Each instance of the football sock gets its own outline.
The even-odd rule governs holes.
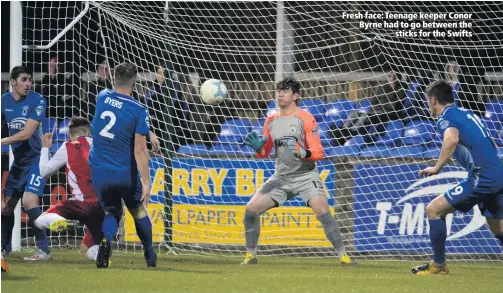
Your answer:
[[[447,235],[445,219],[429,219],[430,232],[429,233],[433,252],[434,256],[433,258],[435,263],[439,264],[443,264],[445,261],[445,244]]]
[[[53,223],[58,220],[66,220],[65,218],[60,216],[60,215],[53,213],[46,213],[48,214],[44,214],[38,217],[35,222],[35,226],[40,229],[47,229]]]
[[[247,252],[256,255],[257,251],[258,242],[260,234],[260,215],[249,211],[246,211],[243,222],[245,227],[245,235]]]
[[[29,222],[30,226],[32,226],[34,230],[38,248],[48,254],[50,253],[45,229],[40,229],[35,226],[35,222],[42,213],[42,211],[40,207],[36,207],[25,211],[28,216],[30,220]]]
[[[1,243],[2,249],[8,252],[12,251],[11,239],[12,237],[12,230],[14,226],[15,219],[15,215],[10,215],[6,216],[2,215],[1,218]]]
[[[95,245],[91,247],[89,247],[87,253],[88,259],[92,261],[96,261],[99,249],[99,245]]]
[[[500,242],[503,247],[503,233],[501,233],[494,236],[500,241]]]
[[[152,225],[149,216],[142,217],[144,218],[134,220],[137,234],[140,239],[145,251],[147,252],[153,249],[152,232]]]
[[[327,239],[328,239],[331,243],[336,250],[338,257],[342,257],[345,253],[345,248],[342,241],[340,230],[336,221],[334,217],[330,213],[326,213],[316,218],[322,223]]]
[[[115,235],[116,235],[118,228],[118,224],[117,220],[114,215],[110,214],[106,214],[103,221],[102,226],[102,231],[104,235],[105,238],[110,242],[112,242]]]

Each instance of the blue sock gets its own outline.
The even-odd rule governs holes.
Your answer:
[[[503,247],[503,233],[501,233],[494,236],[500,241],[500,242]],[[3,230],[3,227],[2,228]]]
[[[144,217],[140,219],[135,219],[135,224],[138,237],[139,237],[144,248],[147,253],[151,250],[153,249],[152,230],[152,225],[149,217],[147,216]]]
[[[30,221],[29,222],[30,225],[34,230],[38,248],[46,253],[50,253],[45,229],[39,229],[34,225],[35,221],[42,213],[42,209],[40,207],[36,207],[25,211],[28,216]]]
[[[111,214],[106,214],[102,224],[102,231],[104,235],[108,241],[112,242],[117,232],[118,228],[118,224],[117,220],[115,216]]]
[[[433,258],[436,264],[443,264],[445,261],[445,244],[447,235],[445,219],[434,219],[429,221],[430,229],[429,233],[432,247],[434,256]]]
[[[11,245],[12,232],[13,226],[14,228],[15,217],[14,215],[6,216],[2,215],[1,218],[1,245],[2,249],[8,252],[12,251],[12,243]]]

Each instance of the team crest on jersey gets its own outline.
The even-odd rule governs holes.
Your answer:
[[[296,133],[298,129],[297,125],[290,125],[289,129],[289,133],[292,134]]]
[[[22,109],[22,114],[21,112],[22,116],[26,116],[29,108],[28,106],[24,106]]]
[[[440,129],[444,130],[445,129],[449,126],[449,121],[447,120],[442,120],[442,122],[441,120],[439,124],[440,128]]]

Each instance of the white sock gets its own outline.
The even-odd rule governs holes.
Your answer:
[[[60,215],[53,213],[44,213],[35,220],[35,226],[40,229],[45,229],[49,228],[50,224],[51,224],[58,220],[66,220],[65,218],[60,216]]]
[[[99,247],[99,245],[95,245],[91,247],[87,250],[87,255],[89,260],[94,261],[96,261],[98,253]]]

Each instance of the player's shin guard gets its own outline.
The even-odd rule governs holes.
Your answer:
[[[10,215],[6,216],[2,215],[1,218],[1,248],[7,252],[13,251],[12,250],[12,243],[11,245],[12,232],[13,226],[14,228],[15,217],[14,215]]]
[[[334,217],[329,213],[327,213],[322,215],[317,217],[317,218],[322,224],[327,238],[331,243],[336,250],[337,254],[339,258],[343,257],[345,253],[345,248],[341,237],[340,230]]]
[[[111,214],[107,214],[104,218],[102,225],[102,231],[104,235],[105,238],[111,243],[117,232],[118,228],[118,224],[117,220],[115,216]]]
[[[503,247],[503,233],[501,233],[494,236],[500,241],[500,242]]]
[[[48,254],[50,253],[45,229],[40,229],[35,226],[35,222],[37,219],[42,213],[42,211],[40,207],[36,207],[25,211],[28,216],[30,220],[30,226],[32,226],[35,232],[35,237],[37,241],[37,245],[39,249]]]
[[[434,256],[433,259],[436,264],[443,264],[445,261],[445,244],[447,235],[445,219],[433,219],[429,221],[430,231],[429,231],[432,248]]]
[[[245,235],[247,252],[256,255],[257,251],[258,243],[260,235],[260,214],[254,213],[247,210],[245,214],[243,222],[245,227]]]

